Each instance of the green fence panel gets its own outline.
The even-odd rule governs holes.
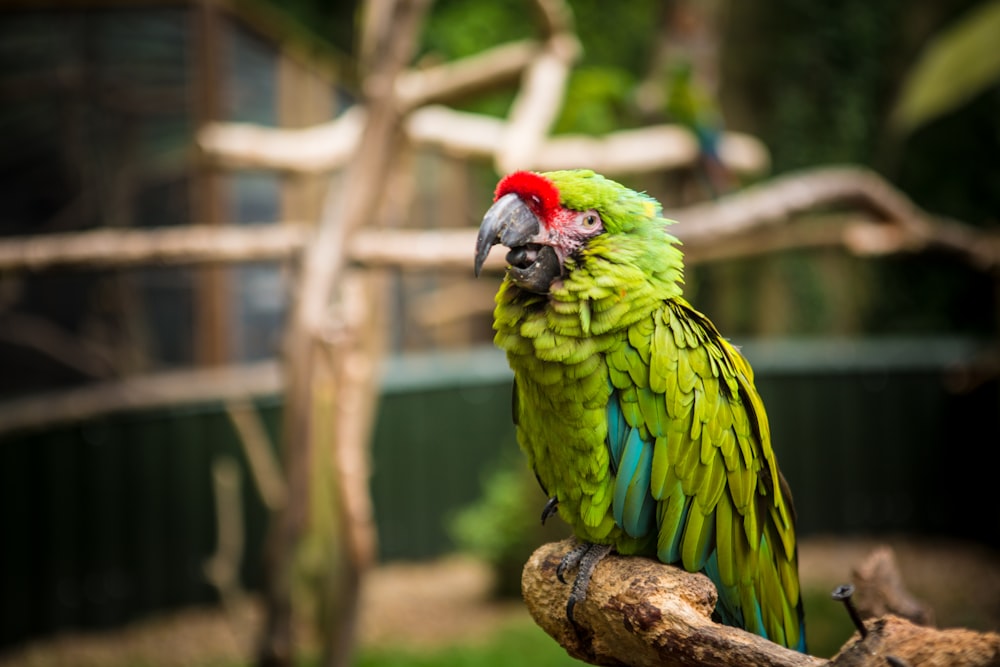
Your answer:
[[[58,629],[106,627],[163,609],[216,600],[203,568],[216,547],[216,518],[210,467],[219,456],[233,457],[241,470],[246,547],[241,573],[245,586],[260,586],[267,515],[252,480],[243,450],[220,404],[130,413],[8,437],[0,443],[0,592],[0,647]],[[789,341],[744,346],[769,414],[775,449],[793,491],[802,535],[911,533],[965,538],[1000,547],[1000,515],[995,510],[995,471],[1000,468],[1000,382],[994,377],[956,392],[948,382],[950,369],[976,359],[976,346],[966,340],[928,341]],[[386,365],[372,445],[372,494],[382,560],[431,558],[454,549],[446,525],[455,513],[479,496],[484,475],[516,449],[510,411],[511,376],[501,353],[488,348],[461,353],[393,359]],[[275,396],[257,404],[275,443],[280,433],[281,400]]]

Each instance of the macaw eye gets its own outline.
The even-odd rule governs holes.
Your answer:
[[[591,228],[598,224],[600,220],[599,216],[595,213],[589,213],[584,216],[583,221],[584,227]]]

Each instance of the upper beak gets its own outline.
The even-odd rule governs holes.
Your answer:
[[[474,269],[477,278],[492,247],[499,243],[511,248],[528,245],[540,230],[539,221],[529,207],[515,193],[509,193],[497,200],[486,213],[481,224],[477,239]]]

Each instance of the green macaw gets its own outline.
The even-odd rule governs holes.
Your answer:
[[[651,556],[709,576],[719,591],[717,618],[783,645],[806,651],[791,495],[772,451],[768,421],[748,363],[706,317],[682,299],[682,254],[657,201],[591,171],[515,172],[502,179],[479,231],[474,265],[477,276],[493,245],[507,245],[507,273],[498,292],[494,314],[495,344],[505,351],[514,375],[513,410],[517,439],[548,499],[542,520],[556,511],[571,527],[580,544],[563,561],[557,574],[578,570],[566,609],[571,620],[574,605],[583,600],[593,567],[610,551]]]

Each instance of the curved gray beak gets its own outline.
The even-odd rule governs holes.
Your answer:
[[[477,278],[492,247],[498,243],[511,248],[529,245],[540,230],[540,224],[533,212],[516,194],[510,193],[498,199],[485,214],[478,233],[474,268]]]
[[[562,267],[556,252],[551,246],[541,243],[541,225],[533,212],[516,194],[510,193],[497,200],[485,215],[477,237],[474,275],[478,276],[491,248],[498,243],[507,246],[510,250],[506,256],[509,278],[518,286],[529,291],[541,294],[547,293],[553,280],[561,275]]]

